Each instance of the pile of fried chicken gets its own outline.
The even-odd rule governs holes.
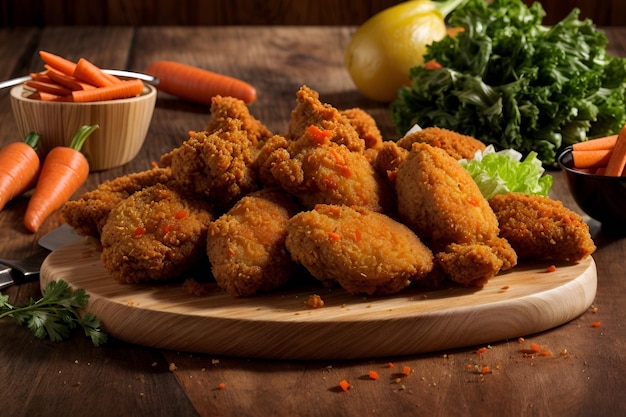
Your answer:
[[[113,179],[65,204],[61,211],[67,223],[82,235],[100,239],[102,263],[116,281],[133,284],[182,279],[189,270],[202,271],[222,289],[235,298],[270,292],[302,277],[302,268],[325,286],[340,286],[351,294],[382,295],[397,293],[412,283],[430,288],[451,284],[479,288],[498,273],[513,268],[520,259],[548,259],[580,262],[596,250],[587,226],[579,215],[550,198],[516,193],[501,194],[487,201],[458,159],[470,159],[486,145],[474,138],[439,128],[426,128],[394,141],[384,141],[374,119],[360,108],[341,110],[320,101],[318,93],[304,85],[298,90],[286,133],[276,135],[250,113],[244,102],[230,97],[214,97],[206,130],[192,133],[182,144],[164,155],[153,168]]]

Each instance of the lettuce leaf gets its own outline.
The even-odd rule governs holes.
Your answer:
[[[478,151],[470,161],[463,159],[458,162],[468,171],[478,186],[483,196],[488,199],[498,194],[505,194],[511,192],[517,192],[547,196],[548,192],[552,185],[554,179],[549,175],[544,175],[545,171],[541,162],[537,157],[537,153],[532,151],[522,160],[522,153],[512,149],[501,150],[496,152],[494,146],[489,144],[484,151]]]
[[[579,10],[575,9],[561,21],[550,28],[541,24],[545,12],[538,1],[527,7],[522,0],[469,0],[450,14],[448,22],[451,26],[461,27],[465,30],[454,37],[446,37],[429,45],[424,61],[436,60],[444,68],[432,70],[419,66],[410,69],[411,86],[401,88],[390,108],[393,121],[400,135],[416,123],[423,127],[438,126],[472,136],[499,149],[514,149],[525,155],[533,151],[545,166],[556,167],[556,156],[565,146],[593,138],[617,133],[626,123],[626,58],[608,56],[606,49],[608,39],[589,19],[579,20]]]

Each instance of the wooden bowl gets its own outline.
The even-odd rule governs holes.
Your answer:
[[[44,157],[54,146],[68,146],[76,130],[81,126],[97,124],[101,126],[87,140],[82,149],[89,162],[91,171],[100,171],[123,165],[135,157],[144,143],[155,106],[157,92],[154,86],[146,84],[143,93],[139,96],[131,98],[88,103],[50,102],[27,98],[30,91],[21,85],[11,88],[11,105],[21,138],[33,131],[41,135],[37,151]]]

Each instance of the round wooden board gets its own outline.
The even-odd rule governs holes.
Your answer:
[[[126,285],[115,282],[101,264],[99,241],[85,237],[52,252],[43,263],[41,271],[41,288],[51,281],[63,279],[74,288],[84,288],[91,297],[86,308],[100,319],[104,331],[123,341],[163,349],[244,357],[294,359],[345,359],[399,356],[490,343],[550,329],[576,318],[590,306],[595,296],[597,281],[596,264],[591,256],[579,264],[556,263],[556,272],[547,272],[550,261],[521,263],[512,270],[494,277],[483,289],[453,288],[431,291],[411,287],[396,295],[377,298],[351,295],[340,289],[327,289],[308,280],[306,285],[266,295],[237,299],[218,289],[203,297],[188,295],[179,284],[149,285]],[[325,302],[324,308],[311,309],[304,303],[311,294],[319,294]]]

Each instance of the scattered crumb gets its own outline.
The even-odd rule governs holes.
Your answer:
[[[324,302],[322,298],[318,295],[316,294],[311,294],[305,302],[306,305],[311,308],[315,309],[320,308],[324,306]]]
[[[175,362],[174,364],[173,362],[169,364],[169,370],[173,372],[173,371],[177,370],[177,368],[175,364]]]

